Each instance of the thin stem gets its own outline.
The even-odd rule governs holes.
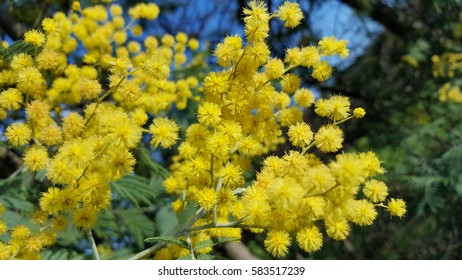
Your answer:
[[[138,253],[129,259],[130,260],[137,260],[142,259],[150,255],[155,252],[159,249],[165,246],[165,242],[160,242]]]
[[[301,155],[304,155],[309,149],[315,145],[315,142],[313,142],[304,148],[303,149],[301,153]]]
[[[309,195],[306,195],[304,196],[305,198],[308,197],[323,196],[334,189],[340,186],[341,185],[336,185],[332,187],[325,191],[321,193]]]
[[[217,212],[218,202],[214,205],[213,210],[213,223],[216,224],[217,224]],[[216,188],[216,190],[217,194],[220,190],[222,186],[223,180],[222,178],[219,178]]]
[[[211,223],[199,226],[191,227],[185,229],[185,231],[190,232],[202,230],[206,229],[219,228],[261,228],[260,226],[254,225],[240,224],[248,217],[244,217],[237,220],[226,223],[216,224]]]
[[[214,156],[212,152],[211,157],[210,163],[210,167],[209,174],[210,172],[210,177],[211,183],[210,181],[210,186],[213,187],[214,183]]]
[[[348,120],[352,119],[353,117],[354,119],[354,115],[352,115],[344,119],[337,121],[334,122],[333,125],[337,125],[347,121]]]
[[[241,55],[237,61],[233,68],[232,74],[228,77],[228,81],[235,77],[237,74],[237,67],[243,58],[245,54],[246,50],[247,50],[249,45],[247,43],[246,46],[245,46],[243,51]]]
[[[105,146],[98,152],[93,159],[93,162],[97,159],[105,152],[112,142],[107,142]],[[83,176],[85,176],[86,173],[88,169],[91,165],[91,162],[89,165],[85,167],[85,168],[81,174],[77,179],[76,182],[78,183]]]
[[[297,67],[299,66],[292,66],[288,68],[282,73],[281,78],[276,79],[276,80],[280,79],[286,74]],[[266,84],[270,83],[272,79],[268,79],[268,80],[259,86],[255,91],[257,91],[266,85]]]
[[[86,127],[94,117],[99,106],[106,97],[114,91],[127,77],[128,76],[123,76],[119,82],[113,87],[108,90],[104,95],[99,98],[98,99],[95,108],[89,117],[86,121],[84,125]]]
[[[179,237],[186,230],[184,229],[192,226],[195,222],[205,215],[205,210],[202,206],[196,213],[193,218],[182,226],[173,231],[170,235],[174,237]],[[152,254],[164,246],[165,246],[165,242],[160,242],[138,253],[129,259],[132,260],[137,260],[142,259]]]
[[[194,260],[196,259],[194,254],[194,250],[192,244],[189,232],[185,231],[184,233],[186,237],[186,241],[188,245],[190,253],[191,258]]]
[[[96,260],[100,260],[99,252],[98,251],[95,240],[94,239],[92,234],[91,229],[86,229],[85,232],[89,241],[91,245],[94,257]]]

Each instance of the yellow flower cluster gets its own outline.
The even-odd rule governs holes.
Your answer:
[[[136,161],[131,151],[138,146],[144,132],[152,135],[151,143],[156,147],[168,148],[175,144],[178,138],[179,129],[175,122],[165,117],[155,117],[159,112],[169,110],[174,102],[179,110],[186,108],[188,99],[192,98],[192,89],[199,87],[195,76],[175,81],[169,79],[171,69],[186,66],[187,58],[185,51],[189,49],[195,50],[199,47],[197,40],[188,38],[186,34],[166,35],[159,40],[152,36],[145,36],[144,40],[138,39],[142,32],[141,26],[135,25],[137,19],[155,20],[160,12],[156,4],[139,4],[128,11],[131,21],[126,23],[122,8],[115,4],[108,6],[98,5],[82,9],[79,2],[75,1],[72,6],[74,12],[68,16],[60,12],[42,21],[42,30],[30,30],[25,33],[23,40],[36,48],[34,54],[21,53],[14,55],[11,61],[2,60],[0,71],[0,106],[2,119],[13,111],[25,110],[26,118],[12,124],[5,130],[5,136],[12,145],[24,150],[23,158],[25,167],[34,172],[45,171],[49,184],[48,189],[42,193],[38,207],[34,215],[34,221],[42,229],[34,234],[34,228],[21,225],[9,229],[5,222],[0,222],[0,234],[10,232],[12,237],[8,244],[0,243],[0,259],[16,258],[31,259],[39,258],[40,249],[55,242],[57,232],[64,230],[69,222],[87,231],[94,226],[99,213],[111,205],[110,183],[132,172]],[[70,63],[68,59],[80,43],[84,48],[83,66]],[[109,77],[107,83],[102,79],[105,75]],[[152,117],[152,123],[147,122]]]
[[[164,183],[167,192],[179,195],[172,208],[181,213],[187,203],[192,203],[204,210],[190,230],[193,238],[197,236],[219,237],[224,236],[240,238],[241,228],[249,228],[256,232],[268,231],[264,244],[268,252],[276,257],[285,257],[294,237],[301,249],[310,252],[319,250],[323,242],[322,227],[332,239],[343,240],[349,235],[351,222],[361,226],[371,225],[377,215],[376,207],[386,207],[392,215],[402,217],[405,212],[405,205],[391,200],[389,206],[383,204],[388,194],[388,189],[383,182],[371,178],[384,172],[376,155],[370,152],[356,154],[348,153],[338,154],[334,161],[325,164],[309,149],[316,148],[323,153],[337,152],[343,147],[344,134],[338,125],[350,119],[364,117],[365,109],[355,108],[352,113],[348,97],[337,95],[314,102],[314,96],[308,89],[300,87],[302,81],[292,69],[300,66],[311,69],[313,78],[323,81],[330,77],[333,69],[322,57],[337,54],[343,57],[349,55],[345,40],[338,41],[333,37],[324,38],[317,46],[287,49],[285,60],[271,57],[269,47],[265,42],[269,29],[269,19],[276,17],[281,18],[290,29],[299,23],[298,4],[286,2],[273,14],[269,14],[266,5],[260,1],[251,1],[244,11],[246,43],[237,35],[227,37],[217,45],[214,54],[223,70],[207,74],[203,82],[205,96],[198,108],[197,115],[198,123],[190,125],[171,166],[172,174]],[[243,173],[250,169],[252,158],[268,154],[285,141],[286,136],[294,147],[281,157],[267,156],[256,179],[246,187]],[[316,115],[327,118],[331,121],[314,132],[308,123],[303,121],[303,110],[314,104]],[[158,251],[156,258],[175,258],[190,254],[184,248],[174,245]]]
[[[338,152],[343,148],[344,135],[340,124],[351,119],[364,117],[365,109],[352,107],[348,98],[340,95],[316,100],[312,92],[303,86],[295,68],[306,67],[314,79],[322,82],[330,77],[333,70],[324,57],[333,55],[348,56],[347,42],[333,37],[324,38],[318,44],[287,49],[284,59],[273,57],[265,40],[269,33],[271,19],[280,18],[288,29],[300,25],[303,15],[298,4],[286,1],[271,15],[263,1],[252,0],[244,10],[245,38],[236,35],[226,37],[213,51],[222,71],[208,73],[202,83],[203,96],[197,109],[197,123],[189,125],[170,167],[171,174],[164,182],[165,190],[174,197],[172,207],[177,212],[182,212],[189,203],[200,208],[179,232],[191,246],[191,251],[174,244],[157,250],[156,259],[176,258],[191,254],[195,245],[214,237],[240,238],[242,228],[266,233],[264,244],[267,251],[275,257],[285,257],[293,238],[302,249],[309,253],[320,249],[323,243],[323,232],[335,240],[344,240],[349,234],[352,223],[362,226],[371,225],[377,215],[376,207],[385,207],[392,216],[402,217],[406,211],[404,201],[391,198],[387,204],[388,187],[373,177],[384,172],[375,153],[339,153],[331,162],[324,162],[315,154]],[[179,128],[174,121],[157,114],[172,108],[185,109],[199,83],[195,76],[173,81],[170,70],[182,67],[187,63],[186,49],[197,50],[199,42],[183,33],[156,38],[151,36],[140,37],[144,30],[135,22],[139,19],[154,20],[160,14],[156,4],[139,4],[129,10],[130,21],[126,23],[122,8],[118,5],[83,7],[75,0],[70,15],[59,13],[42,21],[42,30],[27,31],[24,40],[36,48],[34,55],[18,53],[9,61],[2,61],[0,80],[0,107],[4,118],[12,111],[25,110],[26,119],[9,125],[4,134],[11,144],[24,150],[24,165],[31,171],[45,171],[50,186],[42,194],[33,220],[42,229],[38,232],[22,224],[10,229],[0,220],[0,234],[10,231],[10,243],[0,243],[0,258],[39,258],[40,249],[55,243],[56,233],[66,228],[69,222],[90,234],[99,213],[111,206],[110,183],[132,172],[136,163],[132,152],[140,143],[144,132],[151,135],[151,144],[155,147],[170,148],[179,140]],[[303,111],[313,106],[316,114],[327,119],[328,123],[315,130],[303,119]],[[247,183],[243,173],[254,171],[253,160],[266,156],[254,181]],[[69,58],[79,45],[84,47],[83,65],[72,64]],[[282,156],[267,156],[287,140],[294,146]],[[196,254],[210,253],[212,247],[197,248]]]
[[[456,79],[456,73],[462,69],[462,53],[446,52],[439,56],[434,54],[431,59],[433,63],[433,76],[443,78]],[[438,97],[441,102],[449,102],[462,103],[462,94],[459,85],[448,82],[443,84],[438,91]]]

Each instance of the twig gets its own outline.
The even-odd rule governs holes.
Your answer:
[[[96,244],[95,240],[94,239],[92,234],[91,229],[86,229],[85,232],[89,241],[91,245],[94,257],[96,260],[100,260],[100,258]]]

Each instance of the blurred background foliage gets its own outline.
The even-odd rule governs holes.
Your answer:
[[[313,44],[323,36],[333,35],[340,39],[348,39],[351,56],[345,62],[331,61],[337,68],[332,79],[318,86],[306,74],[303,83],[321,96],[342,94],[350,97],[354,105],[366,107],[367,115],[362,121],[346,124],[347,146],[361,151],[372,150],[378,153],[387,171],[383,178],[395,196],[404,197],[408,204],[408,212],[402,220],[388,221],[388,216],[380,215],[372,227],[365,229],[356,226],[348,240],[341,242],[328,240],[322,251],[309,255],[293,249],[290,258],[339,259],[462,259],[462,253],[462,198],[462,104],[452,102],[440,102],[437,91],[447,82],[462,86],[461,72],[459,67],[452,78],[433,76],[432,56],[450,52],[462,53],[462,0],[308,0],[298,1],[305,14],[304,24],[292,30],[278,28],[279,22],[273,24],[269,43],[274,54],[282,58],[286,47]],[[146,247],[144,241],[146,237],[166,234],[178,224],[178,217],[173,213],[161,183],[168,173],[165,168],[174,151],[156,152],[138,149],[136,175],[126,177],[112,185],[115,194],[112,209],[100,217],[95,230],[95,237],[103,256],[110,258],[126,258]],[[239,33],[242,29],[241,12],[246,0],[217,1],[157,0],[162,15],[153,24],[141,23],[147,33],[158,35],[183,31],[205,43],[204,52],[210,51],[227,34]],[[9,208],[4,218],[11,223],[25,222],[25,215],[33,211],[43,174],[33,174],[21,168],[19,155],[5,145],[0,150],[0,202]],[[0,4],[0,37],[10,40],[20,39],[24,30],[37,26],[42,18],[58,10],[69,11],[71,1],[2,0]],[[62,235],[60,244],[42,254],[45,259],[90,258],[89,245],[80,231],[70,228]],[[242,241],[256,258],[269,259],[262,247],[262,237],[246,232]],[[184,112],[173,112],[173,116],[184,126],[194,119],[195,109]],[[267,0],[270,11],[274,11],[283,1]],[[226,247],[218,247],[217,252],[225,258],[230,258]],[[140,1],[115,1],[126,7]],[[98,1],[81,1],[84,6]],[[212,58],[209,67],[217,68]],[[198,68],[185,71],[204,71]],[[310,114],[305,118],[310,122]]]

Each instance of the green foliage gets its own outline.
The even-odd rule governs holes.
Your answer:
[[[145,240],[147,242],[164,242],[170,244],[175,244],[183,248],[188,249],[189,247],[189,246],[185,240],[178,238],[170,236],[159,236],[155,237],[150,237]]]
[[[113,190],[116,194],[116,201],[122,199],[127,199],[131,202],[137,207],[140,208],[140,204],[142,203],[149,206],[154,206],[154,201],[163,191],[162,187],[159,181],[154,178],[149,179],[133,174],[131,174],[121,179],[116,182],[111,183]],[[117,195],[121,195],[119,199]]]
[[[19,40],[20,41],[16,41],[11,45],[7,47],[9,48],[3,49],[0,44],[0,56],[10,61],[11,61],[12,57],[18,54],[23,53],[31,55],[34,54],[35,48],[32,44]]]

